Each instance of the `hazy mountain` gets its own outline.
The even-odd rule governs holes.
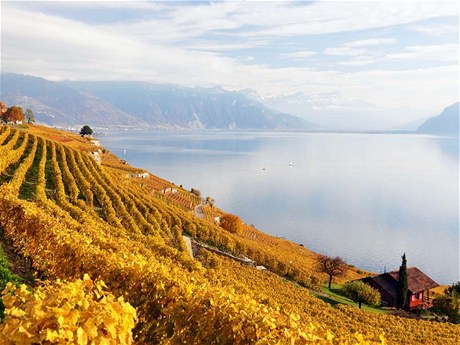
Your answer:
[[[434,134],[459,135],[459,101],[446,108],[443,111],[440,115],[430,118],[423,123],[417,130],[417,132],[424,133]]]
[[[377,130],[385,129],[391,126],[391,121],[386,121],[387,116],[383,117],[379,114],[374,105],[362,100],[347,99],[339,92],[321,93],[309,95],[301,92],[283,95],[260,95],[254,90],[248,89],[243,90],[244,94],[251,98],[260,102],[270,108],[289,113],[304,119],[320,125],[324,128],[345,130],[349,129],[368,130],[368,129]]]
[[[250,89],[246,89],[242,91],[246,96],[259,102],[272,109],[288,113],[317,124],[329,130],[356,130],[360,131],[403,130],[416,130],[422,123],[427,118],[419,119],[425,115],[408,103],[405,107],[388,110],[371,103],[364,99],[353,99],[346,97],[339,91],[325,93],[307,94],[300,92],[282,95],[260,95],[254,90]]]
[[[118,109],[106,101],[88,94],[80,92],[61,83],[53,82],[42,78],[8,73],[1,73],[1,89],[0,94],[1,99],[9,105],[18,105],[24,108],[30,108],[34,111],[37,122],[55,126],[59,126],[63,127],[72,126],[77,127],[83,124],[90,124],[94,126],[105,126],[109,123],[114,126],[129,126],[139,122],[135,117]]]
[[[119,82],[115,81],[93,82],[54,82],[41,78],[9,73],[1,74],[1,99],[9,105],[16,105],[32,109],[36,115],[37,122],[55,126],[65,127],[69,126],[76,127],[87,124],[97,127],[112,127],[116,126],[129,127],[172,128],[246,129],[308,129],[316,126],[294,116],[270,109],[238,92],[231,92],[218,88],[191,88],[168,85],[159,85],[142,82]]]
[[[294,116],[272,110],[258,102],[250,99],[241,93],[226,91],[220,88],[193,88],[170,85],[160,85],[143,82],[129,82],[105,81],[103,82],[64,82],[69,86],[78,90],[87,92],[109,102],[116,107],[141,119],[150,125],[158,127],[196,128],[245,129],[288,129],[311,128],[315,125]]]
[[[416,131],[420,125],[421,125],[426,121],[426,117],[423,118],[411,121],[410,122],[399,125],[392,128],[391,129],[391,130],[408,131]]]

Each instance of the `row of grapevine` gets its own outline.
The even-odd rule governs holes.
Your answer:
[[[279,243],[279,241],[272,237],[257,230],[251,226],[245,224],[242,231],[241,235],[246,238],[253,240],[268,246],[277,246]]]
[[[0,174],[2,174],[9,165],[16,163],[20,159],[24,152],[29,142],[29,133],[24,133],[23,138],[21,145],[15,149],[14,148],[16,142],[13,143],[11,140],[5,145],[0,147],[0,156],[3,158],[0,162]]]
[[[214,222],[216,217],[220,217],[226,214],[219,209],[215,207],[211,207],[210,205],[204,205],[203,204],[202,209],[204,216],[204,218],[209,221]]]
[[[33,136],[29,139],[33,142],[32,147],[29,153],[24,158],[25,151],[21,157],[22,161],[18,168],[14,172],[12,178],[9,183],[1,186],[0,187],[1,192],[5,192],[10,193],[17,196],[20,188],[28,171],[34,160],[37,149],[38,142],[37,137]]]
[[[98,164],[92,159],[88,157],[85,157],[85,162],[89,168],[89,169],[94,175],[99,177],[98,182],[104,188],[108,191],[111,199],[116,201],[115,205],[116,207],[117,215],[123,219],[125,228],[134,230],[134,231],[152,235],[159,232],[159,227],[156,221],[151,224],[146,220],[144,216],[147,212],[145,206],[141,204],[134,198],[132,198],[130,194],[126,192],[124,188],[115,187],[108,175],[103,172]]]
[[[13,148],[20,135],[20,131],[11,131],[8,126],[7,128],[9,129],[2,132],[1,140],[2,138],[1,147],[1,152],[4,153],[8,150]]]
[[[38,202],[42,202],[47,199],[46,190],[46,178],[45,169],[47,158],[47,147],[46,143],[44,139],[40,137],[39,140],[39,144],[41,145],[42,151],[41,157],[39,163],[36,189],[35,190],[36,199]]]
[[[11,131],[10,127],[8,126],[1,126],[0,124],[0,145],[3,145],[4,140],[10,135]]]
[[[138,185],[143,187],[145,190],[153,192],[163,196],[175,204],[179,206],[183,207],[187,210],[192,210],[201,203],[201,198],[194,194],[165,180],[153,175],[151,175],[146,178],[135,178],[133,179]]]

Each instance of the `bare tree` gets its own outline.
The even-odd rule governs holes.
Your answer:
[[[336,277],[341,276],[345,273],[346,265],[341,257],[336,257],[332,258],[325,255],[321,255],[318,259],[317,265],[320,272],[328,274],[329,278],[328,285],[329,290],[331,287],[332,279],[335,275]]]
[[[25,114],[24,114],[28,124],[35,123],[35,117],[33,111],[30,109],[26,109],[26,110]]]

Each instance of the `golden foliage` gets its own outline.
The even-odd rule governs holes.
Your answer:
[[[243,223],[241,219],[237,216],[232,214],[226,214],[220,217],[220,226],[224,229],[232,233],[241,234],[241,233],[243,229]]]
[[[134,308],[121,297],[117,299],[110,293],[106,291],[106,286],[102,281],[94,282],[86,274],[82,280],[76,280],[72,282],[57,281],[53,283],[47,282],[30,292],[25,285],[17,287],[9,282],[3,293],[2,300],[5,306],[5,318],[0,325],[0,345],[21,344],[77,344],[81,345],[92,344],[132,344],[132,330],[135,324],[136,312]]]
[[[23,110],[21,107],[17,106],[13,106],[9,108],[8,108],[5,113],[1,114],[0,117],[3,121],[8,122],[12,122],[23,121],[24,119],[24,115]]]

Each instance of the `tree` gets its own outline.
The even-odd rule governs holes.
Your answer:
[[[433,311],[440,314],[448,316],[450,322],[455,323],[460,323],[460,298],[455,295],[444,294],[437,297],[433,300]]]
[[[243,227],[243,223],[239,217],[235,215],[231,214],[224,214],[220,219],[220,226],[224,229],[232,233],[240,234],[242,231]]]
[[[91,135],[93,134],[93,130],[87,125],[85,125],[81,128],[80,133],[82,136],[87,135]]]
[[[446,294],[458,297],[460,298],[460,281],[458,282],[453,284],[449,286],[445,289],[445,294]]]
[[[405,252],[402,257],[402,263],[399,269],[398,275],[397,294],[397,307],[398,309],[402,309],[406,306],[407,300],[408,286],[407,263]]]
[[[35,117],[33,111],[30,109],[26,109],[25,116],[26,119],[29,124],[34,123],[35,121]]]
[[[361,281],[353,281],[348,283],[343,286],[342,290],[344,294],[355,302],[357,302],[360,309],[362,303],[372,306],[379,306],[381,299],[380,293],[375,289]]]
[[[23,110],[21,107],[17,106],[13,106],[9,108],[8,108],[6,112],[2,115],[2,120],[5,122],[14,122],[23,121],[24,119],[24,115]]]
[[[328,285],[329,290],[331,288],[332,278],[335,276],[342,276],[345,271],[346,265],[342,258],[338,257],[329,257],[325,255],[321,255],[318,259],[317,263],[318,269],[320,272],[328,274],[329,278]]]
[[[201,191],[195,188],[191,188],[191,193],[199,197],[201,197]]]
[[[206,199],[206,203],[211,207],[213,207],[215,202],[216,201],[209,196],[207,196]]]

